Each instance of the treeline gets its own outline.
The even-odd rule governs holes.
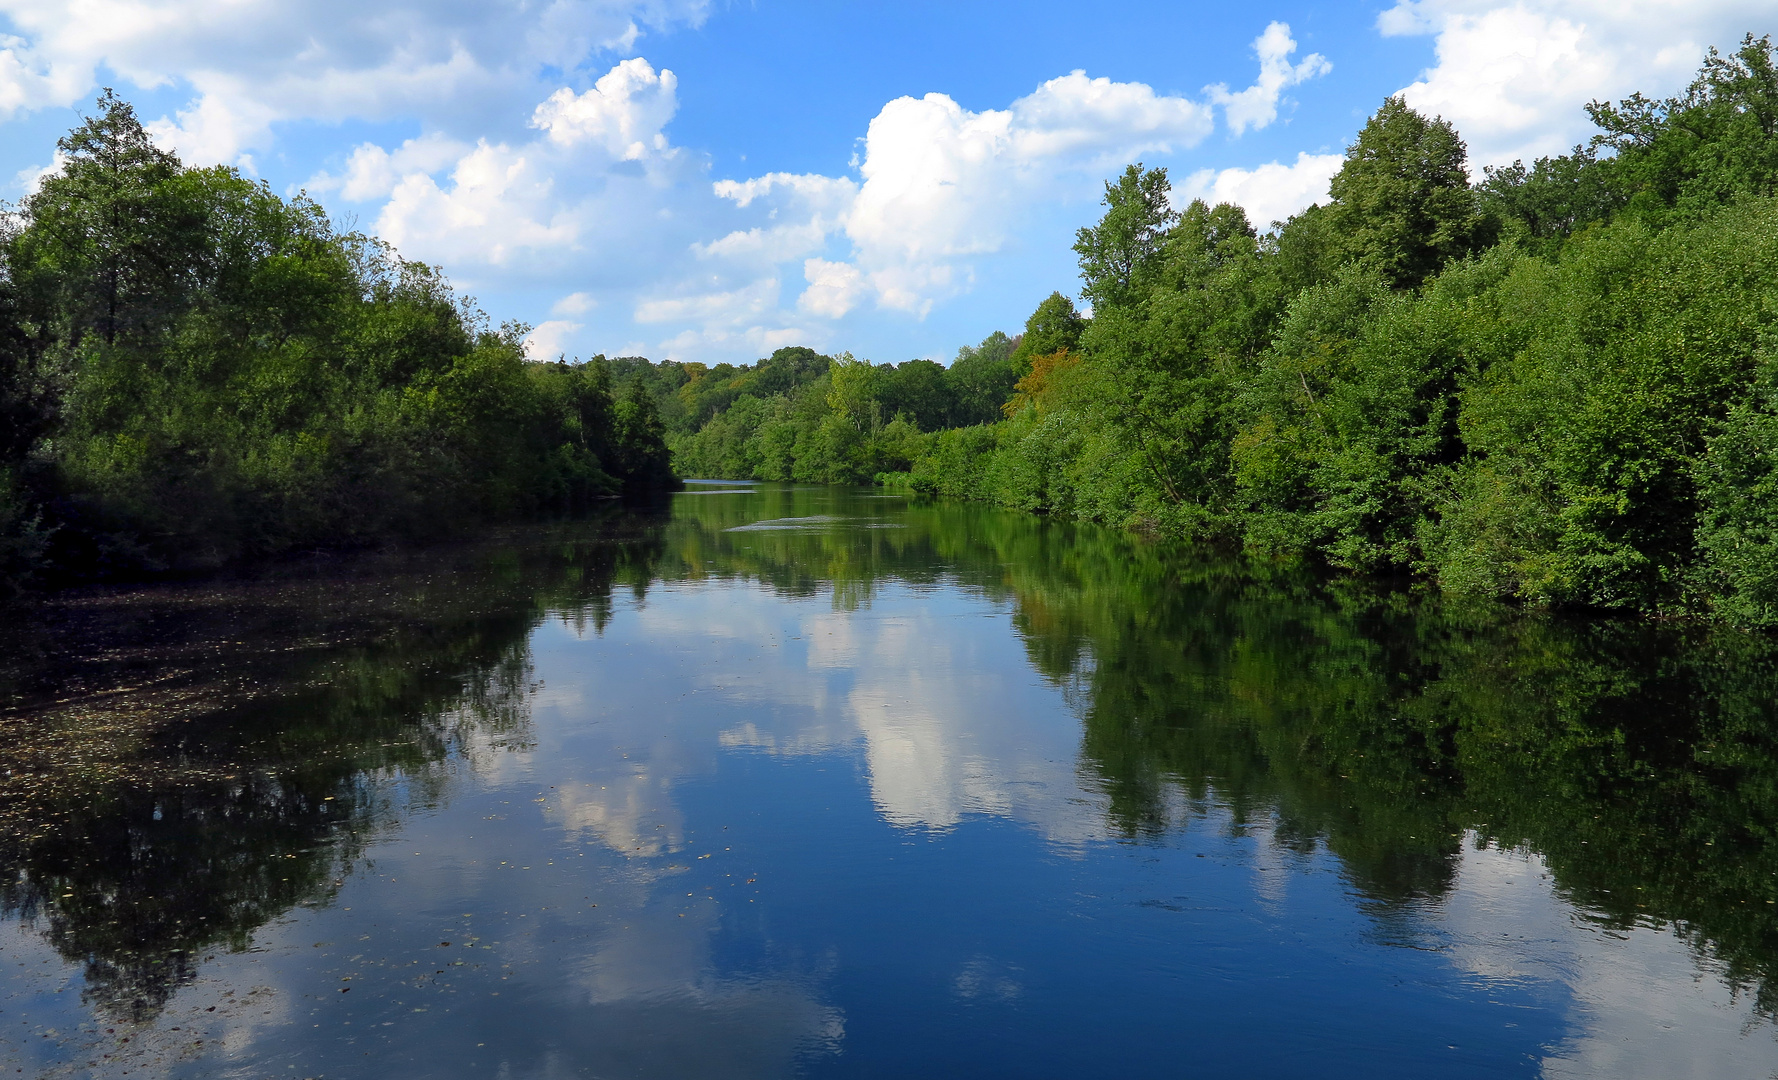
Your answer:
[[[673,483],[663,428],[647,385],[615,381],[608,365],[527,362],[520,323],[496,327],[433,268],[401,259],[372,237],[341,231],[307,198],[282,199],[230,168],[189,168],[151,143],[129,105],[107,91],[94,117],[60,141],[59,168],[6,217],[0,241],[0,597],[28,584],[206,566],[303,547],[436,534],[467,522],[581,507],[594,498],[653,490]]]
[[[1491,170],[1471,185],[1464,143],[1451,125],[1390,98],[1351,144],[1327,200],[1261,234],[1235,205],[1173,207],[1165,171],[1132,166],[1106,188],[1104,216],[1076,238],[1090,320],[1060,349],[1032,350],[1006,420],[909,439],[907,482],[918,490],[1233,545],[1259,557],[1305,560],[1366,573],[1421,575],[1447,589],[1550,605],[1716,615],[1746,626],[1778,626],[1778,82],[1771,39],[1748,37],[1730,57],[1713,52],[1683,95],[1588,106],[1600,133],[1570,154]]]
[[[681,366],[657,392],[673,418],[675,462],[685,475],[886,484],[1239,548],[1254,556],[1431,580],[1446,589],[1550,605],[1664,614],[1709,612],[1745,626],[1778,626],[1778,136],[1778,78],[1771,39],[1748,36],[1732,56],[1712,52],[1684,94],[1588,105],[1599,134],[1567,155],[1492,169],[1472,185],[1464,142],[1450,124],[1389,98],[1351,144],[1327,200],[1261,233],[1236,205],[1174,207],[1166,171],[1133,165],[1106,188],[1104,217],[1076,237],[1088,318],[1057,293],[1043,302],[1017,339],[996,334],[945,369],[921,360],[892,367],[786,349],[755,368]]]
[[[679,363],[651,364],[636,357],[613,360],[614,370],[648,379],[669,434],[676,472],[688,476],[836,483],[869,483],[885,472],[905,472],[925,449],[930,432],[997,422],[1021,372],[1029,370],[1034,342],[1046,340],[1041,334],[1011,338],[997,331],[976,347],[964,347],[948,367],[926,359],[876,365],[845,354],[831,358],[800,347],[784,348],[754,365]],[[1050,304],[1072,313],[1072,305],[1057,295]]]

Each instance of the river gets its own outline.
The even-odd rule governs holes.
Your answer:
[[[1748,1077],[1778,1074],[1778,642],[1698,627],[1538,615],[1284,569],[1244,568],[1125,534],[977,507],[838,488],[696,483],[663,511],[500,530],[469,543],[290,562],[222,579],[70,594],[10,629],[0,690],[0,1067],[23,1076],[321,1077]]]

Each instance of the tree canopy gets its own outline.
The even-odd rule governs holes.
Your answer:
[[[1234,205],[1175,204],[1164,171],[1133,164],[1107,185],[1101,219],[1077,233],[1082,292],[1093,308],[1077,339],[1027,374],[1003,423],[928,435],[905,480],[918,490],[1093,520],[1240,549],[1253,559],[1301,561],[1362,573],[1423,576],[1447,589],[1553,606],[1712,615],[1750,626],[1778,626],[1778,410],[1772,344],[1778,328],[1778,71],[1771,39],[1748,36],[1731,56],[1712,51],[1684,94],[1588,106],[1600,133],[1570,154],[1490,169],[1472,186],[1464,142],[1453,126],[1390,97],[1356,135],[1324,202],[1260,234]],[[1047,349],[1036,315],[1021,348],[1035,362]]]
[[[154,144],[127,102],[106,90],[93,115],[60,142],[61,164],[11,216],[0,254],[0,593],[27,583],[207,566],[297,547],[445,533],[467,522],[583,506],[591,499],[672,484],[663,431],[647,394],[615,399],[606,364],[539,364],[525,358],[523,325],[495,326],[432,267],[406,261],[370,236],[337,231],[319,206],[302,195],[286,200],[229,168],[190,169]]]
[[[1376,273],[1396,287],[1416,287],[1450,260],[1471,252],[1482,238],[1484,220],[1469,189],[1466,146],[1450,123],[1421,115],[1398,97],[1390,97],[1360,131],[1330,185],[1327,224],[1339,240],[1339,254]]]

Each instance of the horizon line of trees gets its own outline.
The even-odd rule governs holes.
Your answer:
[[[434,268],[402,260],[374,238],[338,231],[306,197],[283,200],[229,168],[190,169],[151,144],[128,105],[107,91],[96,116],[59,143],[66,164],[8,216],[0,244],[0,595],[30,584],[209,566],[290,549],[431,534],[451,525],[582,507],[595,498],[671,487],[678,475],[890,485],[1210,543],[1261,558],[1428,580],[1445,589],[1543,605],[1718,616],[1744,626],[1778,626],[1778,197],[1778,71],[1770,38],[1747,37],[1731,56],[1713,51],[1682,95],[1588,105],[1599,134],[1567,155],[1488,169],[1472,184],[1464,141],[1450,124],[1388,98],[1351,144],[1326,200],[1260,233],[1236,205],[1174,204],[1166,171],[1133,164],[1106,186],[1103,217],[1077,234],[1085,316],[1059,291],[1045,299],[1016,338],[997,331],[946,366],[920,359],[893,366],[787,347],[751,366],[597,357],[585,364],[528,362],[519,323],[496,328]]]
[[[1254,557],[1426,580],[1446,590],[1548,606],[1718,617],[1745,627],[1778,627],[1778,71],[1771,38],[1748,35],[1731,55],[1712,50],[1684,93],[1587,105],[1598,134],[1568,154],[1488,169],[1472,184],[1465,144],[1452,125],[1389,97],[1350,145],[1326,200],[1261,233],[1234,204],[1175,206],[1166,170],[1134,164],[1106,185],[1103,216],[1076,236],[1087,318],[1058,293],[1043,301],[1020,339],[996,334],[947,370],[864,365],[843,356],[798,384],[769,390],[759,368],[700,372],[668,390],[687,404],[672,437],[676,463],[688,475],[882,483],[1219,545]],[[1005,358],[979,408],[930,407],[908,385],[944,387],[985,352]]]
[[[832,357],[805,347],[785,347],[753,364],[715,364],[623,357],[607,361],[618,378],[639,380],[651,388],[671,446],[675,472],[681,476],[863,484],[910,466],[930,433],[997,422],[1036,354],[1077,336],[1079,319],[1068,299],[1056,293],[1025,333],[1013,338],[997,330],[976,346],[964,346],[948,366],[926,359],[874,364],[846,352]],[[1064,325],[1045,329],[1044,314],[1055,313]]]
[[[30,586],[205,567],[297,549],[450,533],[468,523],[583,508],[594,498],[645,494],[675,484],[656,400],[640,380],[615,377],[609,364],[531,363],[524,352],[524,324],[496,326],[433,267],[399,258],[388,245],[358,232],[340,232],[307,196],[284,199],[230,167],[190,168],[152,143],[129,104],[107,89],[92,116],[58,143],[61,165],[0,221],[0,601]]]

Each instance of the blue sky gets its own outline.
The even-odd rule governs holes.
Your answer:
[[[338,220],[385,236],[408,257],[439,264],[496,319],[532,323],[537,356],[637,353],[659,359],[744,362],[791,343],[890,361],[950,355],[995,329],[1015,331],[1043,295],[1076,287],[1071,234],[1094,218],[1102,181],[1132,159],[1169,167],[1178,196],[1237,200],[1261,223],[1319,199],[1347,141],[1386,95],[1403,91],[1416,107],[1451,118],[1469,141],[1474,166],[1560,151],[1589,134],[1582,106],[1590,98],[1676,91],[1694,72],[1706,46],[1778,29],[1771,0],[1374,0],[1364,3],[816,3],[809,0],[387,0],[0,0],[0,172],[18,198],[52,162],[53,143],[104,84],[131,98],[160,141],[194,164],[230,163],[282,192],[310,191]]]

